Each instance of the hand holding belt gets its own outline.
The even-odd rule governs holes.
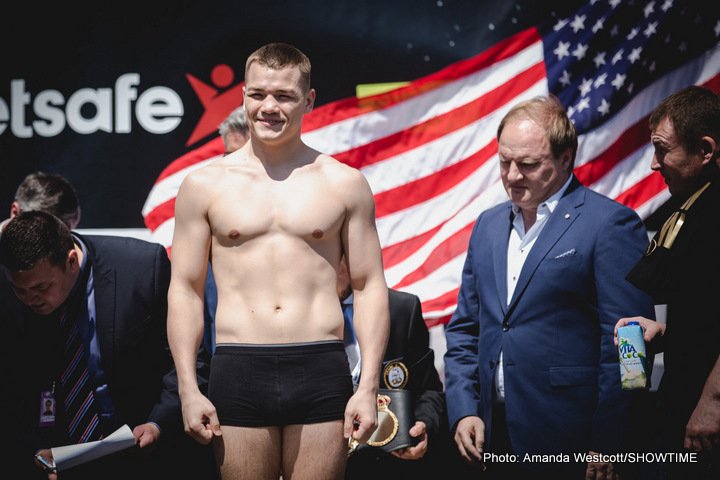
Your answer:
[[[379,448],[388,453],[400,449],[416,445],[420,439],[410,436],[409,430],[415,424],[414,407],[414,398],[411,391],[404,389],[409,379],[409,373],[407,368],[400,360],[394,360],[387,363],[384,369],[383,379],[387,388],[379,388],[377,397],[378,415],[377,427],[364,446],[350,438],[348,456],[358,450],[371,447]]]

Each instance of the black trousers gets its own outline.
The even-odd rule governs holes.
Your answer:
[[[571,457],[571,463],[547,463],[543,464],[531,463],[523,463],[522,455],[518,454],[513,448],[507,424],[505,405],[501,403],[493,407],[493,416],[489,449],[487,451],[500,457],[503,461],[494,461],[490,458],[485,463],[487,469],[485,478],[492,480],[511,480],[531,478],[546,478],[556,480],[583,480],[587,465],[575,463]],[[514,454],[518,458],[515,462],[507,460],[510,454]],[[542,437],[544,432],[537,432],[538,437]]]

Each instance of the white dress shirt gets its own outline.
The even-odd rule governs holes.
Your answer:
[[[572,180],[572,174],[562,187],[537,207],[536,220],[529,230],[525,232],[524,220],[520,208],[513,204],[512,209],[514,217],[508,243],[507,260],[507,305],[509,306],[524,264],[532,248],[547,222],[548,219],[557,206],[560,200]],[[495,374],[496,401],[501,402],[505,401],[503,361],[503,354],[501,350]]]

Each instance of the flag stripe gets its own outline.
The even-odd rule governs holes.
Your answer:
[[[413,232],[420,232],[446,222],[449,216],[453,216],[469,203],[499,176],[497,163],[491,160],[486,162],[457,184],[447,191],[440,194],[427,201],[395,213],[377,219],[377,226],[380,239],[382,245],[391,245],[397,242],[406,240],[415,234]]]
[[[438,225],[431,229],[416,236],[382,248],[383,262],[385,269],[391,268],[407,257],[413,252],[418,250],[422,245],[426,244],[429,239],[438,232],[445,223]]]
[[[435,73],[414,81],[410,85],[387,92],[359,99],[354,97],[330,103],[316,109],[303,121],[303,132],[309,132],[326,127],[331,124],[337,123],[375,111],[385,109],[399,103],[409,100],[422,94],[429,90],[436,90],[440,86],[454,80],[466,77],[479,70],[485,69],[504,60],[512,57],[528,47],[539,42],[540,38],[536,29],[532,28],[520,32],[499,42],[472,58],[455,63]]]
[[[152,214],[153,210],[170,200],[175,198],[178,192],[180,186],[185,177],[191,172],[201,168],[218,158],[218,156],[214,156],[210,158],[201,160],[194,164],[166,176],[154,185],[149,194],[143,209],[143,214],[146,218]]]
[[[419,281],[430,273],[438,269],[446,262],[447,258],[452,258],[465,253],[474,224],[474,222],[471,222],[448,238],[435,248],[421,265],[403,278],[402,280],[395,285],[395,288],[401,289],[415,282]]]
[[[611,198],[615,198],[628,188],[652,173],[650,166],[653,151],[650,146],[646,145],[629,156],[623,159],[614,166],[606,175],[590,185],[593,190]]]
[[[422,302],[422,307],[424,311],[436,311],[444,308],[452,302],[456,301],[456,298],[459,292],[459,288],[455,288],[437,297],[432,298]]]
[[[446,220],[447,216],[451,216],[473,200],[476,195],[494,182],[500,175],[495,161],[485,161],[477,170],[447,191],[438,194],[424,202],[398,212],[380,217],[377,221],[381,244],[385,247],[408,239],[427,229],[432,229]],[[522,100],[547,92],[544,88],[545,84],[536,84],[532,89],[525,92],[514,100]],[[510,101],[499,113],[503,115],[513,105]],[[417,158],[415,163],[422,163],[423,159]]]
[[[423,299],[431,298],[437,296],[443,292],[449,291],[459,286],[458,280],[462,269],[465,257],[465,252],[462,255],[449,259],[445,264],[431,272],[425,277],[418,281],[403,287],[403,290],[414,294]]]
[[[303,134],[303,140],[317,150],[334,155],[377,140],[457,108],[499,86],[542,60],[542,44],[537,40],[513,57],[505,58],[491,68],[476,71],[467,77],[461,78],[452,82],[438,82],[435,88],[410,99],[358,117],[333,123],[322,128]],[[307,118],[312,118],[314,111]],[[414,83],[405,88],[411,88]],[[416,81],[423,83],[423,79]],[[452,66],[447,69],[453,70]]]
[[[648,136],[648,130],[647,123],[648,117],[644,117],[625,130],[619,138],[603,152],[597,157],[574,169],[574,172],[578,179],[585,185],[590,185],[604,176],[623,159],[638,149],[647,144]]]
[[[389,158],[436,139],[483,117],[488,112],[492,112],[515,98],[533,85],[545,78],[544,64],[539,62],[506,82],[476,99],[461,106],[377,140],[357,147],[351,150],[334,154],[336,159],[356,168],[365,167]]]
[[[205,144],[180,157],[161,172],[157,181],[160,181],[169,176],[177,172],[193,165],[199,161],[205,160],[211,157],[221,155],[225,152],[223,143],[221,137],[216,137]]]
[[[494,141],[498,123],[511,107],[515,101],[527,99],[537,95],[547,94],[547,85],[544,80],[536,83],[520,95],[479,119],[442,137],[379,163],[362,167],[361,170],[368,180],[374,193],[378,194],[401,186],[408,182],[414,181],[430,175],[437,171],[463,160],[473,153],[482,149],[489,143]],[[392,175],[387,174],[392,171]]]
[[[480,193],[460,211],[449,219],[438,232],[428,239],[426,243],[413,252],[409,253],[405,259],[394,266],[384,270],[389,284],[394,286],[412,271],[420,266],[431,252],[446,239],[469,223],[474,221],[481,212],[507,199],[508,198],[498,177],[494,182]]]
[[[377,218],[411,207],[413,204],[418,204],[447,191],[461,182],[491,158],[497,151],[497,144],[493,141],[467,158],[451,166],[418,180],[412,181],[392,190],[376,194],[375,199],[377,207]]]
[[[662,177],[659,173],[656,172],[644,178],[618,196],[616,200],[627,205],[634,206],[638,206],[646,202],[654,195],[666,189],[666,186]]]
[[[174,212],[176,200],[176,196],[172,196],[171,198],[156,206],[149,212],[145,215],[145,223],[148,228],[155,231],[167,218],[174,216]]]

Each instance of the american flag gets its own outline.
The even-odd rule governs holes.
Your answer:
[[[633,208],[645,219],[670,197],[662,178],[649,169],[652,153],[647,122],[650,111],[668,94],[692,84],[703,85],[720,92],[720,19],[716,7],[689,1],[667,0],[656,2],[592,0],[571,15],[522,31],[471,57],[395,90],[365,98],[348,98],[318,107],[304,119],[303,138],[307,144],[363,171],[374,193],[387,285],[419,296],[428,327],[446,323],[454,311],[468,241],[474,221],[482,211],[507,199],[499,178],[495,132],[500,119],[516,102],[552,92],[562,100],[580,135],[575,173],[583,184]],[[143,215],[154,240],[170,248],[172,243],[174,198],[185,175],[223,154],[221,139],[216,138],[172,162],[159,176],[143,207]]]

